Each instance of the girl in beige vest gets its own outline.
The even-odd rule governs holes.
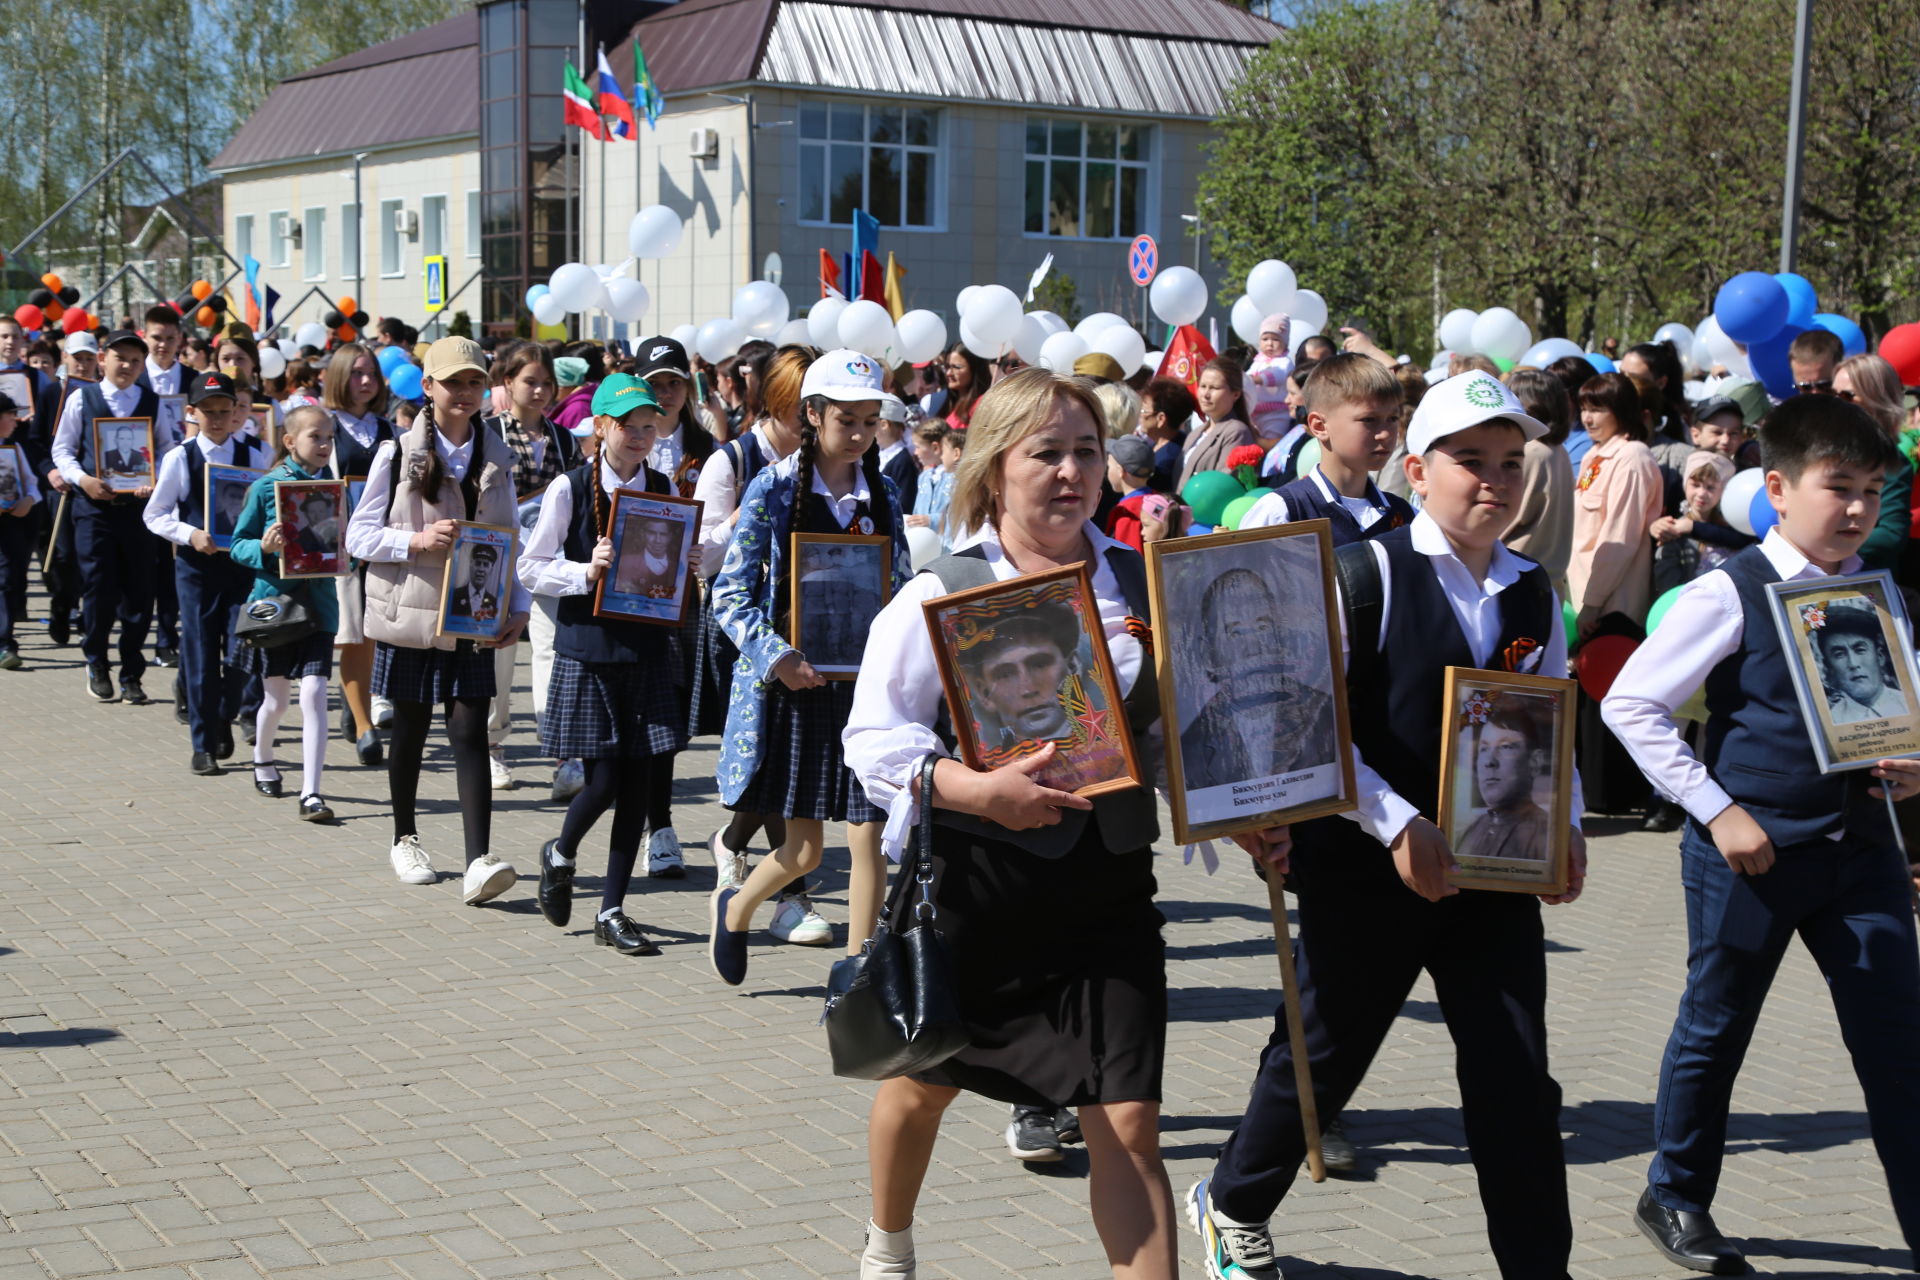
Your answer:
[[[515,526],[514,457],[505,442],[477,424],[489,388],[482,350],[468,338],[446,337],[429,347],[422,376],[429,402],[398,442],[381,444],[347,534],[350,553],[367,562],[365,635],[376,642],[373,692],[393,702],[394,718],[389,750],[389,778],[394,820],[393,869],[402,883],[431,884],[438,878],[418,837],[415,803],[422,756],[434,706],[442,708],[453,754],[465,840],[464,902],[475,906],[502,893],[518,879],[514,867],[490,854],[491,801],[486,742],[489,705],[496,692],[493,647],[515,644],[528,619],[529,599],[510,561],[502,579],[512,593],[507,618],[494,642],[476,642],[438,633],[449,553],[460,521]]]

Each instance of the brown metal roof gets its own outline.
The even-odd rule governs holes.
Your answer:
[[[949,3],[934,3],[929,0],[823,0],[853,7],[924,13],[932,15],[1109,32],[1133,36],[1212,40],[1266,45],[1279,35],[1279,28],[1224,0],[1080,0],[1069,7],[1054,0],[959,0]]]
[[[281,82],[208,166],[217,173],[309,156],[337,154],[423,139],[478,134],[478,18],[472,10],[453,18],[362,51]]]
[[[779,0],[685,0],[636,24],[633,31],[640,39],[651,71],[662,93],[674,93],[751,80]],[[608,54],[610,63],[622,87],[630,92],[633,63],[629,39]]]

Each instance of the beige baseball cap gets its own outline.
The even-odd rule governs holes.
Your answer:
[[[469,369],[486,374],[485,353],[478,343],[468,338],[456,336],[447,336],[437,340],[428,347],[423,363],[423,377],[438,380]]]

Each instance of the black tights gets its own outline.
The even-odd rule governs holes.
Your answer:
[[[674,764],[677,753],[661,753],[647,758],[647,791],[646,824],[649,829],[655,831],[671,828],[673,824],[671,808]]]
[[[754,835],[764,826],[770,850],[776,849],[785,843],[785,819],[777,815],[766,815],[745,811],[734,811],[721,836],[721,844],[731,852],[742,852],[748,848]]]
[[[614,810],[601,912],[621,908],[632,876],[647,819],[656,761],[664,758],[671,767],[672,756],[584,760],[585,784],[568,805],[559,838],[558,853],[576,859],[581,842],[610,806]]]
[[[467,865],[487,854],[490,845],[491,801],[486,739],[490,700],[458,698],[444,704],[445,728],[453,751],[458,797],[462,813]],[[416,802],[420,771],[433,710],[429,703],[394,701],[388,753],[390,792],[396,841],[418,833]]]

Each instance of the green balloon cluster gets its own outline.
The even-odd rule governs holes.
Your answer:
[[[1228,506],[1248,493],[1232,476],[1220,471],[1202,471],[1193,476],[1178,496],[1192,510],[1194,521],[1199,524],[1214,527],[1222,525]]]

